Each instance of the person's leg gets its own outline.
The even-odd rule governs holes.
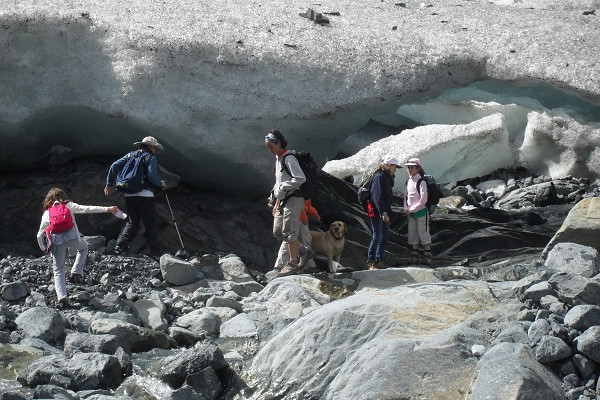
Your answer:
[[[124,228],[120,234],[117,240],[117,246],[124,249],[128,246],[130,242],[134,239],[138,232],[140,228],[141,221],[141,217],[137,202],[138,196],[128,196],[130,197],[125,197],[126,209],[128,216],[126,224]]]
[[[382,239],[382,230],[383,220],[377,216],[371,219],[371,241],[369,245],[367,260],[368,265],[369,269],[373,269],[376,261],[378,261],[377,256],[377,251],[380,243]]]
[[[419,246],[419,241],[417,223],[416,219],[411,216],[407,216],[408,224],[408,244],[412,247],[411,260],[412,263],[417,263],[419,260],[418,250]]]
[[[274,268],[276,270],[281,271],[286,264],[288,263],[289,259],[289,253],[288,246],[286,242],[281,242],[280,248],[279,248],[277,260],[276,260]]]
[[[381,237],[379,242],[376,247],[375,255],[376,263],[377,268],[382,268],[384,264],[384,254],[385,246],[388,240],[389,236],[389,228],[387,224],[381,220]]]
[[[89,246],[83,238],[79,240],[77,239],[71,240],[68,244],[68,248],[78,252],[71,270],[71,275],[75,274],[83,276],[83,272],[85,263],[87,258]]]
[[[150,248],[151,254],[156,257],[160,257],[162,254],[158,230],[156,214],[156,205],[154,197],[139,197],[138,202],[138,207],[142,221],[143,221],[145,229],[145,238]]]
[[[428,215],[416,219],[417,227],[418,237],[421,244],[424,248],[424,259],[427,264],[431,264],[432,260],[432,255],[430,251],[431,247],[431,238],[428,225],[429,219]]]
[[[283,208],[282,225],[281,229],[283,240],[287,243],[290,259],[288,263],[281,272],[281,275],[284,275],[296,273],[300,271],[300,266],[298,262],[298,251],[301,245],[299,239],[300,223],[300,214],[304,206],[304,199],[299,197],[291,197],[286,200]]]
[[[68,248],[67,243],[62,243],[52,245],[53,271],[55,291],[57,295],[57,300],[66,299],[67,297],[66,283],[65,276],[65,263],[66,261]]]
[[[314,252],[310,248],[312,240],[312,236],[310,234],[309,225],[301,224],[299,235],[299,239],[302,246],[306,248],[304,254],[300,248],[299,252],[306,255],[306,251],[311,251],[314,256]],[[316,269],[316,265],[312,257],[306,261],[305,267],[309,269]]]

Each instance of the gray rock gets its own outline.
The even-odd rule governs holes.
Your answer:
[[[83,238],[88,245],[90,251],[95,251],[105,246],[106,244],[106,237],[98,235],[96,236],[84,236]]]
[[[489,350],[481,359],[478,365],[479,373],[467,400],[506,400],[529,399],[564,400],[564,394],[560,380],[536,360],[531,349],[527,346],[519,343],[502,343]]]
[[[185,381],[185,383],[210,400],[216,399],[222,391],[223,387],[217,375],[212,367],[208,367],[196,373],[188,375]]]
[[[167,395],[160,398],[160,400],[209,400],[196,390],[190,386],[183,386],[173,391]]]
[[[21,281],[14,281],[16,282],[5,283],[0,286],[0,292],[3,299],[7,301],[15,301],[26,297],[30,294],[30,290],[27,284]]]
[[[524,299],[530,299],[537,302],[540,302],[541,298],[548,295],[553,295],[554,291],[550,287],[547,281],[543,281],[534,284],[524,291]]]
[[[64,353],[59,349],[55,347],[50,345],[44,341],[40,339],[34,338],[25,338],[18,343],[23,346],[28,346],[32,348],[41,350],[45,355],[58,354]]]
[[[529,343],[532,347],[541,340],[543,336],[548,335],[551,331],[551,325],[547,320],[543,319],[538,319],[532,323],[528,330],[527,334],[529,339]]]
[[[177,342],[179,346],[189,347],[195,345],[196,343],[205,339],[207,335],[201,334],[197,334],[187,329],[181,327],[175,326],[171,326],[168,330],[169,335]]]
[[[45,384],[50,384],[75,391],[100,388],[115,388],[121,381],[121,366],[116,358],[109,355],[97,353],[77,353],[70,360],[61,355],[53,355],[42,358],[34,362],[18,375],[18,381],[23,384],[32,387]]]
[[[167,321],[164,318],[163,314],[165,309],[164,305],[158,306],[154,300],[146,299],[139,299],[134,304],[138,317],[143,321],[144,326],[156,330],[166,332],[168,327]]]
[[[230,337],[237,337],[241,338],[246,337],[258,337],[258,328],[255,322],[248,314],[243,313],[237,315],[230,320],[225,322],[221,325],[219,337],[223,338]]]
[[[561,306],[563,306],[562,302],[561,304],[558,298],[552,295],[545,295],[547,296],[543,296],[540,300],[540,306],[544,309],[550,311],[550,308],[555,304],[559,303],[559,305],[553,307],[556,308],[561,309]]]
[[[567,243],[557,243],[549,253],[544,264],[550,272],[565,272],[577,274],[590,278],[600,273],[600,256],[598,252],[595,248],[575,243],[565,242]]]
[[[249,273],[247,268],[240,258],[234,255],[229,255],[224,257],[219,260],[219,266],[223,272],[226,280],[239,283],[242,282],[251,282],[255,281]]]
[[[83,333],[76,332],[67,335],[64,345],[64,354],[68,357],[80,352],[83,353],[95,353],[95,352],[107,354],[113,354],[120,346],[120,342],[117,336],[108,334],[98,335],[94,335],[87,333]]]
[[[523,302],[527,299],[525,296],[525,292],[533,285],[546,280],[548,278],[542,273],[535,274],[529,275],[523,278],[516,282],[513,286],[513,291],[519,300]]]
[[[588,329],[575,339],[576,347],[578,351],[592,360],[596,362],[600,362],[600,326],[593,326]]]
[[[122,376],[126,377],[132,375],[133,369],[133,364],[131,356],[122,348],[120,347],[114,352],[113,356],[118,360],[121,367],[121,372]]]
[[[570,357],[572,353],[570,348],[564,341],[557,337],[546,335],[541,338],[535,350],[535,356],[538,361],[547,363],[565,359]]]
[[[231,290],[243,297],[248,297],[250,294],[259,292],[265,287],[259,283],[255,281],[246,281],[248,282],[233,283],[231,286]]]
[[[91,333],[96,335],[109,334],[116,336],[120,347],[133,352],[139,352],[148,351],[154,348],[170,348],[170,341],[168,337],[165,333],[156,331],[150,329],[137,326],[129,323],[114,319],[97,319],[92,322],[90,329]]]
[[[176,319],[173,325],[187,329],[198,335],[214,335],[218,333],[221,324],[219,317],[214,313],[205,309],[198,309]]]
[[[527,330],[525,326],[521,323],[512,321],[504,324],[499,327],[493,334],[492,339],[490,343],[490,348],[500,343],[506,342],[513,343],[520,343],[527,344],[529,340]]]
[[[43,384],[45,385],[38,385],[35,389],[35,399],[45,399],[78,400],[80,399],[78,395],[74,392],[70,390],[65,389],[61,387],[53,385]]]
[[[580,331],[584,331],[590,327],[596,325],[600,325],[600,306],[594,305],[578,305],[571,308],[564,317],[564,324],[569,327],[573,328]]]
[[[37,338],[49,343],[54,343],[65,334],[65,324],[62,315],[56,309],[45,307],[34,307],[25,311],[18,316],[15,321],[19,329],[23,331],[24,337]]]
[[[217,371],[225,368],[227,364],[220,349],[216,345],[208,343],[198,343],[192,348],[184,352],[162,359],[149,368],[149,372],[168,384],[174,388],[180,388],[185,381],[188,375],[194,374],[200,372],[206,368],[210,367]]]
[[[598,364],[581,354],[575,354],[572,359],[573,364],[577,369],[582,379],[588,379],[594,372],[598,366]]]
[[[518,189],[510,192],[494,204],[494,207],[509,210],[510,210],[534,207],[543,207],[551,204],[554,199],[556,199],[556,191],[553,182],[545,182]]]
[[[160,260],[160,266],[163,279],[167,282],[174,285],[185,285],[196,281],[196,267],[189,262],[177,258],[168,254],[164,254]]]
[[[208,307],[227,307],[231,308],[237,312],[242,312],[243,308],[242,304],[238,301],[225,297],[213,296],[207,300],[206,305]]]
[[[572,305],[587,304],[600,305],[600,282],[575,274],[562,272],[553,274],[548,281],[549,285],[557,294],[560,299],[566,303]]]

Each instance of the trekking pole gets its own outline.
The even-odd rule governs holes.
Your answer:
[[[170,212],[172,216],[173,222],[181,244],[183,250],[185,251],[184,245],[179,231],[178,226],[175,219],[174,214],[169,201],[168,195],[165,193],[164,193]]]

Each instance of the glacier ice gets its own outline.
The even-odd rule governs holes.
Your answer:
[[[496,169],[513,166],[515,161],[508,142],[508,135],[502,114],[498,113],[464,125],[428,125],[406,130],[373,143],[352,156],[344,159],[330,161],[322,168],[325,172],[342,179],[352,176],[356,183],[376,168],[385,154],[396,155],[402,163],[412,157],[419,157],[426,172],[434,176],[439,183],[446,183],[471,177],[481,176],[492,172]],[[404,179],[396,179],[394,188],[399,191],[403,191]],[[403,170],[399,170],[401,174],[406,174]]]

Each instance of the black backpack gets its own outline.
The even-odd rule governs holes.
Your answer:
[[[417,183],[417,189],[420,196],[420,185],[423,180],[426,182],[427,187],[428,199],[426,203],[426,207],[431,215],[434,213],[436,209],[440,199],[444,197],[444,196],[438,186],[434,177],[430,175],[425,175],[419,179]],[[407,179],[406,185],[408,181]]]
[[[295,152],[289,152],[283,155],[281,162],[284,169],[291,175],[285,163],[285,157],[292,155],[296,158],[307,180],[300,187],[301,192],[304,199],[311,199],[315,197],[318,189],[318,181],[317,172],[319,168],[318,165],[309,152],[305,151],[299,151]]]
[[[116,190],[125,193],[136,193],[146,188],[147,188],[146,179],[146,171],[149,160],[152,155],[141,149],[140,150],[129,152],[129,158],[117,176],[116,181]]]
[[[358,201],[361,206],[363,210],[368,211],[367,207],[369,201],[372,199],[371,194],[371,189],[373,178],[377,170],[376,170],[364,178],[359,186],[357,191]]]

